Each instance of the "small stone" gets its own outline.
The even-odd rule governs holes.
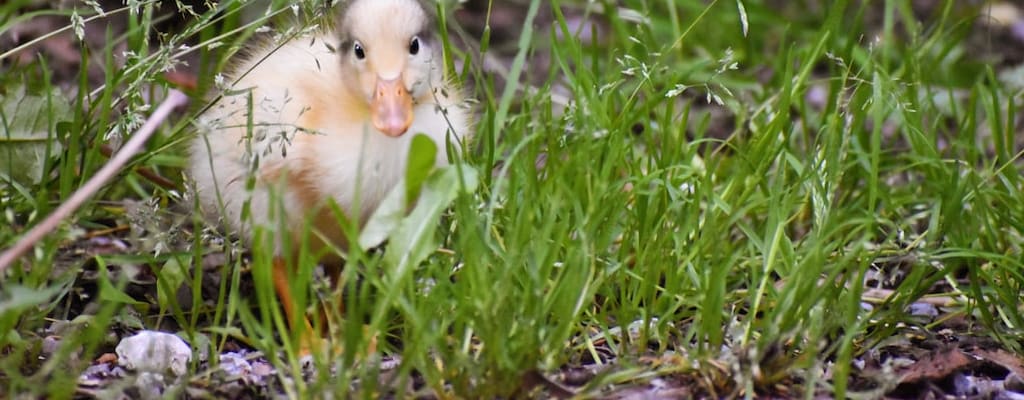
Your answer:
[[[1008,391],[1004,391],[997,394],[993,397],[993,400],[1024,400],[1024,394],[1013,392]]]
[[[49,335],[42,339],[41,346],[41,352],[44,356],[48,357],[54,354],[59,348],[61,342],[59,337],[53,335]]]
[[[250,373],[251,367],[248,361],[242,356],[237,353],[229,352],[220,355],[219,360],[221,369],[229,376],[239,376]]]
[[[141,372],[136,379],[134,386],[139,390],[140,399],[159,399],[163,398],[163,394],[166,386],[163,375],[159,373],[149,372]]]
[[[910,314],[914,316],[922,316],[932,318],[938,317],[939,313],[937,309],[934,305],[927,303],[919,302],[915,302],[910,305],[909,310]]]
[[[974,377],[968,376],[961,373],[956,373],[953,378],[954,394],[960,397],[967,397],[978,394],[980,391],[975,381]]]
[[[1019,21],[1012,24],[1010,28],[1010,31],[1012,35],[1017,41],[1024,42],[1024,21]]]
[[[252,374],[256,377],[264,378],[272,376],[275,372],[273,367],[268,362],[262,361],[257,361],[253,363],[252,370]]]
[[[564,384],[572,386],[582,386],[594,378],[594,374],[590,371],[583,368],[572,368],[562,373],[562,379]]]
[[[176,376],[180,376],[185,374],[192,355],[191,347],[177,336],[168,333],[153,331],[141,331],[135,335],[124,339],[117,345],[116,350],[119,364],[129,370],[164,374],[168,370]]]
[[[1005,379],[1004,386],[1007,390],[1020,393],[1024,393],[1024,378],[1023,378],[1015,373],[1010,373]]]
[[[85,387],[98,387],[107,382],[105,381],[113,376],[112,366],[109,364],[102,363],[104,364],[97,364],[89,366],[78,378],[78,384]]]

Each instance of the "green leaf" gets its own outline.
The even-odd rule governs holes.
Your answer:
[[[104,301],[121,303],[126,304],[141,305],[146,304],[136,300],[110,283],[108,279],[101,279],[99,283],[100,291],[99,295],[100,299]]]
[[[407,201],[410,202],[415,199],[422,185],[434,168],[436,164],[437,154],[437,146],[432,139],[425,135],[417,134],[413,138],[411,143],[405,177],[405,193]]]
[[[106,263],[101,257],[96,257],[97,261],[99,265],[100,271],[98,283],[99,289],[99,297],[102,301],[136,305],[146,305],[146,303],[138,301],[133,298],[111,283],[109,279]]]
[[[16,342],[20,340],[18,332],[13,330],[24,313],[32,308],[39,307],[47,303],[65,289],[64,285],[55,285],[42,289],[35,289],[16,284],[5,283],[0,289],[0,326],[0,346]]]
[[[405,215],[407,207],[405,199],[406,186],[403,180],[390,191],[379,205],[359,232],[359,237],[358,241],[360,246],[365,249],[376,247],[385,241],[388,237],[396,228],[402,220]]]
[[[62,285],[57,285],[42,289],[34,289],[15,284],[5,285],[0,295],[0,310],[0,318],[6,317],[9,314],[15,314],[32,307],[36,307],[46,303],[62,289]]]
[[[0,177],[24,183],[38,183],[42,178],[47,159],[61,152],[61,146],[54,132],[59,121],[70,118],[71,108],[65,96],[56,89],[48,95],[29,94],[23,84],[0,97],[0,154],[5,161],[0,163]]]
[[[425,181],[416,206],[407,218],[403,219],[394,233],[390,244],[385,255],[384,262],[393,269],[393,279],[398,279],[408,273],[411,267],[420,263],[437,247],[434,235],[441,213],[453,202],[460,190],[471,192],[476,189],[478,182],[478,172],[468,165],[452,165],[439,168]]]
[[[188,277],[188,269],[178,261],[177,257],[170,257],[159,271],[160,272],[156,272],[158,281],[157,284],[159,306],[163,309],[171,309],[173,304],[177,302],[177,292]]]
[[[417,134],[412,141],[406,171],[405,178],[389,192],[361,230],[358,242],[362,248],[373,248],[384,242],[399,225],[405,215],[412,200],[417,198],[424,182],[435,169],[437,154],[437,145],[428,136]]]

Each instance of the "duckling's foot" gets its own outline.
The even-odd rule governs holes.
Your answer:
[[[295,310],[295,305],[292,301],[293,296],[289,280],[289,268],[283,258],[275,257],[273,264],[273,276],[276,291],[284,309],[290,329],[295,329],[300,326],[304,328],[299,338],[298,353],[302,358],[313,354],[326,354],[332,357],[339,357],[343,355],[343,336],[340,329],[335,329],[336,325],[330,322],[320,325],[327,328],[323,331],[318,331],[304,314],[299,310]],[[364,360],[377,352],[377,337],[375,333],[370,339],[365,352],[357,355],[357,359]],[[367,325],[362,325],[364,335],[368,335],[370,330]],[[326,319],[326,315],[321,314],[321,320]],[[326,338],[319,333],[325,334]]]

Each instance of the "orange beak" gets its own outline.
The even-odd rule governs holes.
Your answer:
[[[411,95],[404,86],[403,80],[401,76],[391,80],[383,80],[378,78],[371,108],[372,123],[376,129],[391,137],[399,137],[407,131],[413,120],[413,111]]]

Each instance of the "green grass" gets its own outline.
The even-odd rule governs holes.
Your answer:
[[[416,380],[445,397],[476,398],[523,396],[524,384],[535,371],[549,373],[596,355],[595,341],[608,340],[617,365],[582,388],[583,396],[598,394],[608,386],[658,376],[693,377],[706,395],[753,395],[796,382],[796,393],[851,396],[852,361],[908,327],[934,328],[909,316],[906,307],[941,283],[956,302],[951,315],[963,315],[1013,353],[1021,354],[1024,219],[1018,115],[1022,91],[1001,81],[995,68],[971,53],[968,37],[979,11],[945,0],[934,14],[917,21],[909,1],[803,3],[777,9],[757,1],[627,1],[621,6],[644,18],[638,23],[606,2],[533,1],[519,38],[502,50],[489,40],[452,29],[477,47],[448,46],[450,59],[466,61],[456,73],[473,88],[479,114],[478,129],[461,162],[424,180],[425,201],[396,229],[384,251],[349,248],[343,278],[345,318],[332,314],[347,352],[337,359],[318,353],[311,379],[287,379],[283,389],[295,397],[328,390],[353,396],[381,390],[372,361],[358,358],[374,333],[383,352],[402,356],[393,388]],[[218,353],[228,339],[241,340],[272,356],[282,378],[300,376],[302,369],[274,298],[270,275],[271,246],[257,246],[248,262],[242,248],[204,221],[185,216],[194,205],[184,189],[185,144],[195,133],[189,122],[205,104],[198,96],[192,110],[165,125],[126,172],[3,277],[0,293],[0,393],[69,397],[86,362],[111,349],[110,330],[173,327],[196,346]],[[63,96],[49,83],[53,67],[45,57],[20,68],[5,62],[0,87],[5,107],[24,89],[45,120],[32,128],[49,133],[24,145],[15,136],[26,129],[4,113],[5,137],[0,139],[0,170],[8,177],[25,145],[42,152],[41,178],[9,178],[0,186],[1,240],[5,248],[70,194],[106,161],[99,146],[135,128],[161,94],[163,66],[196,51],[205,71],[218,70],[256,28],[241,16],[263,15],[263,8],[227,1],[169,33],[147,37],[155,17],[150,1],[129,14],[128,32],[83,55],[83,64],[104,60],[104,86],[91,87],[83,65],[75,96]],[[132,248],[123,254],[87,256],[68,250],[85,232],[129,224]],[[873,271],[903,272],[893,296],[865,306],[865,279]],[[128,265],[150,265],[159,291],[157,298],[130,297]],[[578,15],[608,21],[599,44],[573,40]],[[334,302],[330,289],[305,268],[294,282],[308,298]],[[502,76],[480,70],[481,48],[512,61]],[[138,174],[142,167],[182,183],[177,190],[162,189]],[[42,335],[62,335],[59,351],[39,360]],[[228,256],[225,265],[201,269],[203,255],[221,250]],[[135,53],[122,69],[111,66],[119,43]],[[220,287],[199,289],[205,274],[219,274]],[[19,14],[14,5],[0,19],[0,32]],[[57,333],[42,331],[54,321],[72,320]],[[292,12],[286,8],[269,19],[289,22]],[[528,23],[538,11],[551,26]],[[210,88],[213,74],[203,72],[201,88]],[[451,2],[445,2],[445,22],[452,26]],[[316,16],[317,7],[303,5],[304,16]],[[87,313],[72,304],[93,302]]]

